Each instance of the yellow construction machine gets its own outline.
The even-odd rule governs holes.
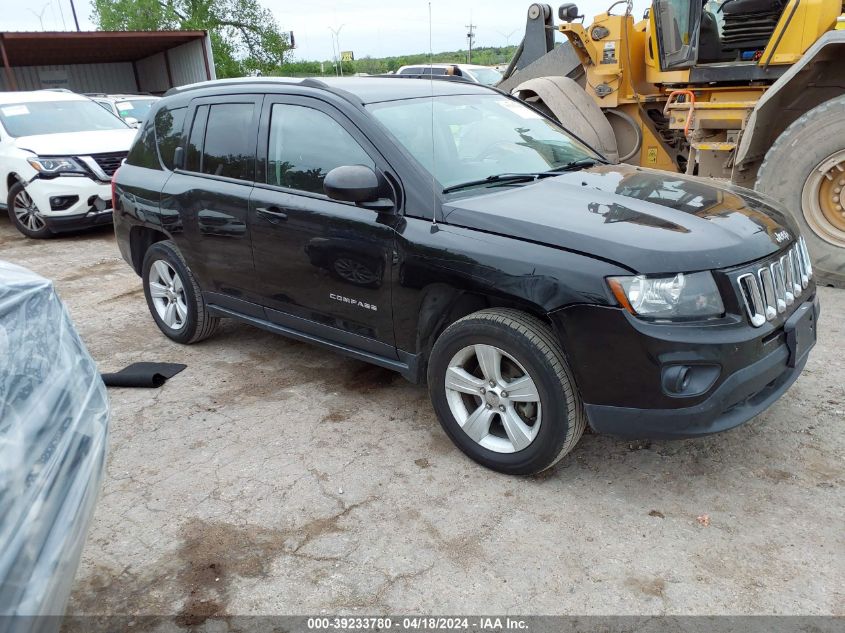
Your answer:
[[[533,4],[529,8],[525,35],[499,86],[542,109],[608,156],[632,164],[702,176],[729,179],[735,184],[757,190],[777,200],[794,216],[809,244],[819,282],[845,287],[845,18],[842,0],[654,0],[642,20],[635,21],[630,0],[621,0],[587,23],[575,4],[562,4],[556,26],[550,5]]]

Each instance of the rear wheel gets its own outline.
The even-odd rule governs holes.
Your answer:
[[[785,130],[769,150],[759,171],[755,188],[783,203],[799,224],[813,258],[814,272],[820,283],[845,287],[845,116],[845,97],[838,97],[822,104],[806,113]]]
[[[28,237],[40,239],[52,237],[53,233],[47,226],[40,211],[22,183],[17,182],[10,188],[7,200],[7,208],[10,219],[19,232]]]
[[[510,474],[532,474],[550,468],[573,448],[585,430],[586,418],[571,373],[553,334],[546,324],[523,312],[507,309],[491,309],[477,312],[461,319],[445,330],[436,341],[429,363],[428,382],[433,405],[443,428],[460,449],[477,462],[491,469]]]
[[[150,312],[159,328],[164,334],[176,342],[188,344],[200,341],[213,335],[219,325],[219,319],[210,316],[195,278],[174,243],[167,240],[154,243],[146,252],[142,268],[142,277],[144,292]]]

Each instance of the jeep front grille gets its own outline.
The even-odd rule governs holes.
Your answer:
[[[765,322],[773,320],[797,300],[808,286],[813,273],[812,267],[805,240],[802,236],[796,244],[783,255],[762,264],[756,271],[744,273],[737,278],[742,300],[752,325],[756,327],[762,326]]]

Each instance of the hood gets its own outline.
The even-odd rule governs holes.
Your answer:
[[[128,152],[137,131],[128,127],[124,129],[106,130],[27,136],[15,138],[15,145],[22,150],[28,150],[42,156],[72,156],[114,152]]]
[[[690,272],[731,267],[770,255],[792,243],[799,236],[793,222],[758,194],[738,187],[723,186],[711,180],[623,165],[604,165],[541,180],[528,185],[487,190],[485,194],[451,200],[444,204],[445,223],[516,237],[599,257],[644,274]]]

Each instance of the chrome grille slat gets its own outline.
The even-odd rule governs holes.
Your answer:
[[[808,286],[812,275],[812,268],[805,241],[801,237],[786,253],[754,271],[741,274],[737,277],[740,295],[752,325],[758,327],[784,313],[787,307],[793,304]]]
[[[765,309],[758,282],[753,274],[747,273],[738,278],[741,294],[753,326],[758,327],[766,322]]]
[[[794,272],[791,260],[787,254],[780,258],[780,264],[783,269],[785,278],[786,298],[787,307],[793,304],[795,299],[794,290]]]
[[[786,309],[786,297],[785,282],[783,276],[783,270],[779,261],[776,261],[769,265],[775,288],[775,295],[777,299],[777,309],[778,313],[784,313]]]
[[[773,320],[777,314],[777,298],[775,292],[774,285],[770,269],[766,267],[759,269],[758,274],[761,288],[761,292],[765,305],[765,316],[767,320]]]

